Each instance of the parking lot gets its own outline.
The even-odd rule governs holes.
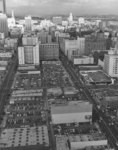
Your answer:
[[[17,74],[16,74],[14,82],[12,88],[14,90],[25,90],[36,89],[40,89],[41,87],[41,75],[40,71],[35,72],[31,71],[24,73],[17,72]]]
[[[55,60],[55,63],[43,62],[43,76],[44,74],[43,79],[43,84],[44,84],[43,86],[48,88],[57,87],[67,87],[74,86],[72,81],[68,74],[62,65],[61,62],[57,61],[57,63]]]

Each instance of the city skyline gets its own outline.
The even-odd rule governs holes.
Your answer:
[[[116,0],[32,0],[34,1],[28,0],[9,0],[11,1],[6,0],[7,6],[7,12],[10,13],[12,9],[14,9],[17,16],[18,15],[29,15],[27,14],[40,16],[45,15],[50,15],[55,14],[53,15],[60,14],[67,14],[71,12],[75,15],[83,15],[85,14],[92,15],[96,14],[101,15],[113,14],[117,15],[118,13],[118,9],[117,11],[118,5],[118,1]],[[47,11],[48,9],[48,13]]]

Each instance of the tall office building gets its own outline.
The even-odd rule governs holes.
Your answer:
[[[28,34],[30,35],[27,34],[25,35],[23,35],[22,42],[23,46],[33,46],[37,44],[38,42],[38,37],[34,35]]]
[[[112,77],[118,77],[118,50],[116,49],[114,50],[110,50],[108,54],[105,55],[104,64],[104,71],[109,75]]]
[[[34,46],[28,46],[18,47],[18,53],[19,65],[23,65],[27,64],[32,65],[39,65],[39,43],[38,43]]]
[[[93,35],[87,35],[85,38],[85,54],[88,55],[97,50],[106,50],[106,39],[104,37],[104,33],[99,33],[101,32],[97,33],[96,35],[91,34]]]
[[[8,35],[8,25],[7,18],[6,14],[0,13],[0,31],[2,34],[3,32],[6,38]]]
[[[32,31],[32,20],[31,16],[27,16],[29,17],[25,17],[25,31]]]
[[[6,13],[6,0],[1,0],[0,3],[0,11],[4,13],[5,15]]]
[[[70,24],[73,23],[73,16],[71,12],[68,19],[68,21]]]

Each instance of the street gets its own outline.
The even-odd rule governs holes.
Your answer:
[[[109,139],[111,146],[112,146],[116,149],[118,149],[117,140],[118,142],[117,138],[114,133],[109,126],[108,121],[107,123],[107,119],[102,111],[98,109],[95,101],[91,95],[89,91],[86,86],[83,85],[80,79],[80,77],[78,77],[75,71],[72,67],[72,66],[69,62],[66,56],[64,56],[64,55],[61,51],[61,60],[68,73],[69,73],[75,84],[75,85],[78,89],[79,91],[81,87],[82,90],[83,88],[82,92],[83,91],[87,99],[92,103],[97,115],[99,116],[100,119],[101,117],[102,123],[100,123],[101,128],[104,128],[104,130],[107,136],[109,136],[109,138],[110,140]]]

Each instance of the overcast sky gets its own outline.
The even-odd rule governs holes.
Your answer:
[[[75,15],[90,14],[118,14],[118,0],[6,0],[7,6],[7,10],[9,11],[12,9],[14,9],[17,15],[18,14],[23,14],[39,15],[56,14],[67,14],[70,12],[71,12]]]

